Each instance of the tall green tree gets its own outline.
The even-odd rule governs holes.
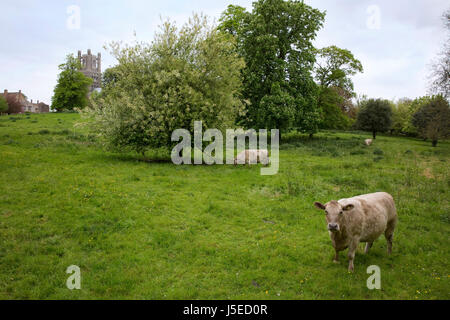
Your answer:
[[[93,80],[80,72],[81,66],[80,62],[72,55],[68,55],[65,62],[59,66],[60,73],[58,77],[57,84],[54,90],[54,94],[52,98],[52,109],[59,111],[67,110],[82,109],[88,105],[89,88]]]
[[[406,122],[409,120],[409,115],[411,106],[413,102],[410,98],[401,98],[397,102],[393,104],[392,113],[393,111],[392,118],[392,123],[391,132],[398,134],[407,134],[404,129],[407,124]]]
[[[332,87],[336,87],[341,88],[349,92],[353,93],[354,87],[351,77],[364,71],[361,62],[357,59],[354,56],[349,50],[339,48],[335,46],[331,46],[317,50],[317,59],[315,69],[315,76],[320,86],[329,88]]]
[[[344,130],[350,128],[353,121],[351,118],[344,113],[341,106],[345,105],[345,100],[338,92],[336,88],[332,88],[322,87],[320,92],[319,101],[319,105],[322,111],[322,120],[320,124],[320,128],[327,129],[339,129]]]
[[[6,113],[8,111],[9,107],[6,99],[1,95],[0,96],[0,114],[2,113]]]
[[[318,31],[323,25],[325,13],[306,5],[303,1],[291,0],[259,0],[254,2],[252,12],[247,12],[243,7],[231,6],[222,14],[219,29],[236,37],[238,52],[244,57],[246,64],[243,74],[244,86],[243,97],[250,102],[245,120],[246,126],[258,126],[268,128],[271,124],[267,117],[268,111],[262,109],[268,107],[273,108],[273,103],[267,103],[268,99],[274,101],[281,97],[268,98],[272,93],[273,86],[279,87],[283,95],[283,101],[294,101],[295,113],[294,126],[298,127],[300,131],[313,133],[317,130],[320,119],[320,113],[317,107],[318,88],[313,79],[312,72],[315,60],[315,52],[312,42],[315,38]],[[268,119],[260,124],[260,119]],[[261,103],[265,97],[265,103]]]
[[[378,132],[384,132],[388,131],[391,127],[392,123],[392,111],[390,102],[388,100],[376,99],[369,99],[365,103],[361,109],[358,114],[357,119],[356,125],[359,129],[371,132],[373,135],[374,140]]]
[[[348,128],[351,122],[347,114],[353,106],[351,99],[355,96],[353,82],[351,77],[358,73],[363,72],[363,68],[361,62],[355,58],[353,54],[348,50],[339,48],[335,46],[331,46],[317,50],[317,58],[314,71],[316,80],[320,86],[319,105],[324,113],[322,113],[323,119],[321,125],[323,128],[336,129],[344,129]]]
[[[421,137],[431,140],[433,147],[436,147],[439,139],[445,138],[450,136],[450,107],[449,103],[442,95],[438,95],[431,98],[430,102],[421,107],[413,116],[412,121],[413,125],[417,128]]]

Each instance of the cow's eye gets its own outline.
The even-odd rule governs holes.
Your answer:
[[[343,214],[343,211],[340,211],[340,214]]]
[[[328,211],[325,210],[325,214],[328,215]]]

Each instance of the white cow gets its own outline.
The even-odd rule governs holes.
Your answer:
[[[245,150],[238,154],[234,161],[234,164],[257,164],[258,162],[268,166],[269,162],[269,154],[268,150],[263,150],[252,149],[248,150]]]

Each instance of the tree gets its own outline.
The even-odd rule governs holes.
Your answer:
[[[187,24],[178,29],[175,24],[167,22],[162,25],[153,42],[148,44],[142,43],[122,48],[118,43],[111,44],[111,51],[119,63],[113,68],[116,75],[114,84],[101,93],[85,111],[87,115],[92,117],[93,130],[99,134],[102,141],[108,146],[120,151],[131,149],[143,154],[150,148],[170,148],[173,144],[171,137],[175,129],[186,129],[193,133],[194,121],[202,121],[204,130],[211,128],[223,130],[234,127],[236,117],[245,110],[239,96],[242,88],[241,73],[245,61],[237,55],[233,36],[219,32],[215,26],[211,26],[205,17],[194,15]]]
[[[392,123],[391,132],[397,134],[404,134],[406,133],[404,129],[406,125],[405,121],[408,121],[410,109],[413,102],[410,98],[402,98],[397,101],[397,103],[393,103],[392,114]]]
[[[236,39],[238,52],[245,60],[246,66],[243,72],[243,78],[244,84],[243,97],[250,101],[244,121],[247,126],[254,126],[258,124],[260,114],[267,114],[273,111],[261,111],[260,108],[273,107],[272,103],[261,103],[264,98],[271,94],[273,85],[279,86],[280,90],[294,99],[295,107],[295,120],[293,124],[302,132],[314,133],[317,129],[320,118],[320,113],[317,109],[317,102],[318,90],[313,78],[312,72],[315,60],[315,52],[312,43],[323,24],[325,14],[297,0],[261,0],[253,2],[253,12],[247,12],[243,7],[231,6],[222,15],[219,29],[223,32],[233,35]],[[265,127],[270,123],[266,122]]]
[[[324,129],[348,129],[351,125],[353,120],[351,120],[349,116],[346,116],[341,108],[344,102],[344,98],[339,94],[336,88],[329,88],[323,87],[320,94],[319,101],[319,105],[322,110],[322,119],[320,127]]]
[[[418,130],[417,129],[413,124],[412,120],[415,113],[419,110],[425,105],[431,102],[431,97],[427,96],[422,96],[424,97],[419,97],[415,99],[410,103],[408,108],[404,115],[403,120],[402,132],[407,135],[412,136],[418,136],[419,134]]]
[[[261,108],[259,108],[258,120],[259,128],[277,128],[281,131],[291,128],[295,120],[295,99],[286,92],[282,90],[278,84],[274,84],[271,93],[265,96],[261,101]]]
[[[7,101],[1,94],[0,96],[0,114],[5,113],[7,112],[9,108],[8,105]]]
[[[110,67],[105,70],[102,75],[102,89],[105,90],[109,89],[110,87],[115,85],[118,81],[119,73],[116,68],[117,67]]]
[[[91,79],[80,72],[81,66],[80,62],[72,55],[68,55],[65,63],[60,65],[59,68],[61,71],[59,75],[57,84],[54,90],[54,94],[52,98],[52,109],[59,111],[68,110],[83,109],[88,103],[89,88],[92,83],[92,79]]]
[[[355,58],[353,54],[348,50],[339,48],[335,46],[331,46],[317,50],[317,58],[315,70],[315,77],[321,87],[327,87],[325,88],[336,87],[343,89],[348,92],[353,93],[354,87],[353,83],[350,77],[358,73],[363,72],[363,68],[361,62]]]
[[[331,46],[317,50],[317,58],[314,71],[316,80],[320,87],[319,105],[323,112],[323,118],[321,127],[332,129],[346,129],[351,123],[349,117],[352,113],[354,108],[353,103],[351,99],[355,97],[354,86],[351,77],[360,72],[364,72],[361,62],[355,58],[353,54],[348,50],[339,48],[335,46]]]
[[[436,147],[439,139],[445,138],[450,135],[450,106],[447,100],[441,95],[432,97],[430,102],[421,107],[413,116],[412,124],[417,128],[419,133],[423,138],[430,139],[432,142],[433,147]]]
[[[372,132],[374,140],[378,132],[385,132],[391,128],[392,120],[392,114],[391,105],[389,101],[380,99],[369,99],[363,106],[359,112],[357,118],[356,125],[359,129]]]
[[[449,38],[445,43],[443,48],[439,55],[439,58],[432,64],[430,77],[431,81],[430,88],[430,92],[434,94],[439,94],[443,95],[446,99],[450,99],[450,31],[449,34]],[[444,13],[443,18],[446,27],[449,32],[450,30],[450,10]]]

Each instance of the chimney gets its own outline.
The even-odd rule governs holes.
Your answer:
[[[37,100],[37,104],[39,104],[39,100]]]
[[[4,89],[4,95],[5,99],[8,94],[8,90],[6,89]]]
[[[21,90],[19,90],[19,94],[21,94]]]
[[[91,55],[91,49],[88,49],[87,54],[90,55]]]
[[[32,98],[30,103],[32,104],[33,103],[33,99]]]

